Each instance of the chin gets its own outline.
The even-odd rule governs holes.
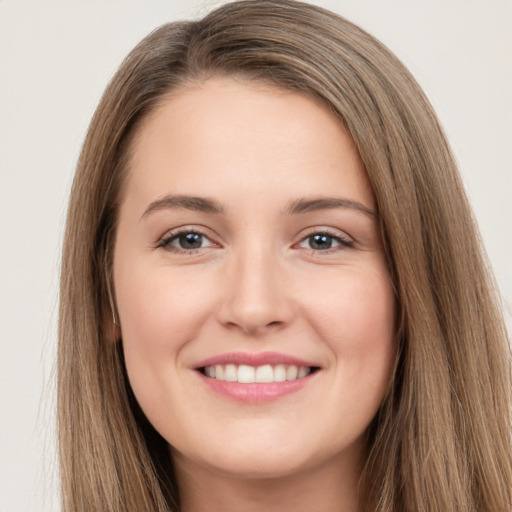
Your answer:
[[[210,469],[225,476],[232,476],[238,479],[250,479],[254,480],[265,479],[274,479],[287,477],[296,474],[305,469],[305,461],[299,460],[284,454],[278,456],[258,453],[246,454],[238,454],[232,457],[225,458],[221,461],[203,461],[208,465]]]
[[[310,450],[305,450],[305,442],[284,445],[281,437],[280,443],[275,443],[270,440],[250,442],[246,438],[239,443],[231,441],[228,446],[219,450],[213,447],[198,454],[179,454],[178,457],[195,461],[197,465],[221,475],[233,477],[237,479],[273,479],[290,477],[322,465],[337,457],[334,453],[321,447],[310,446]]]

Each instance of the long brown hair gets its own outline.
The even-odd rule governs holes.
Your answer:
[[[368,430],[368,456],[359,491],[364,510],[383,512],[477,511],[490,512],[512,510],[511,371],[510,350],[493,281],[453,157],[433,110],[415,80],[391,52],[361,29],[325,9],[290,0],[243,0],[224,5],[198,21],[166,24],[152,33],[131,52],[107,88],[93,118],[79,160],[69,205],[62,261],[58,366],[58,412],[63,512],[117,511],[130,512],[179,510],[179,499],[169,449],[138,408],[125,374],[121,341],[112,342],[110,278],[118,203],[130,153],[130,144],[138,125],[172,89],[215,75],[239,75],[315,97],[336,115],[355,140],[375,193],[388,263],[392,273],[399,306],[397,362],[390,391]]]

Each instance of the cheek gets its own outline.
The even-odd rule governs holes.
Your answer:
[[[165,392],[168,380],[177,378],[182,348],[198,334],[211,308],[208,293],[184,272],[173,272],[168,268],[150,268],[124,261],[115,268],[116,296],[120,320],[125,361],[130,382],[139,403],[144,404],[145,412],[160,408],[161,404],[169,402]]]
[[[172,272],[165,268],[152,270],[132,268],[124,274],[120,268],[118,281],[121,285],[116,287],[116,294],[124,341],[139,345],[146,350],[176,351],[183,342],[188,339],[201,324],[205,311],[209,309],[208,298],[208,293],[193,279],[187,277],[186,273]]]
[[[332,390],[351,389],[350,393],[338,393],[337,396],[359,408],[367,406],[367,413],[371,415],[375,413],[383,398],[388,385],[396,353],[395,336],[395,298],[387,270],[383,268],[370,272],[359,272],[355,270],[340,273],[329,280],[329,293],[322,292],[318,287],[309,291],[308,309],[310,322],[330,349],[337,369],[333,376]]]
[[[385,269],[374,270],[369,272],[356,268],[338,272],[334,272],[323,280],[316,280],[314,288],[309,287],[304,296],[309,298],[305,310],[310,312],[311,322],[334,344],[333,349],[345,350],[349,354],[358,352],[372,345],[386,345],[386,341],[393,337],[395,312],[395,299],[391,282]]]

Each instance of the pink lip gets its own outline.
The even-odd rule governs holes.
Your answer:
[[[227,382],[206,377],[201,372],[196,373],[210,389],[220,394],[240,402],[255,404],[274,400],[286,395],[299,391],[314,379],[318,374],[318,372],[313,373],[303,378],[291,381],[268,383],[259,383],[243,384],[236,382]]]
[[[215,392],[240,402],[255,404],[274,400],[302,389],[315,379],[319,372],[314,372],[303,378],[290,381],[267,383],[252,383],[246,384],[212,379],[197,371],[196,373],[206,386]],[[265,352],[257,354],[235,352],[212,357],[204,360],[195,366],[196,370],[208,366],[223,364],[244,364],[255,366],[283,364],[318,368],[319,365],[287,355],[274,352]]]
[[[221,364],[244,364],[252,366],[261,366],[267,364],[273,365],[282,364],[309,367],[320,367],[316,363],[304,360],[288,355],[275,352],[249,353],[243,352],[232,352],[208,358],[193,366],[197,369],[207,366],[211,366]]]

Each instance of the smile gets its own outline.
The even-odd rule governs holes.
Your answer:
[[[207,366],[201,369],[202,373],[209,378],[227,382],[235,382],[247,384],[252,383],[267,383],[291,381],[303,378],[310,374],[315,368],[293,365],[282,365],[284,364],[272,365],[268,364],[256,367],[242,364],[238,365],[234,364],[219,365]]]
[[[210,390],[229,398],[248,403],[259,403],[274,400],[285,395],[298,391],[312,381],[321,368],[315,364],[289,356],[277,353],[266,352],[259,354],[236,353],[226,354],[207,359],[195,367],[197,373]]]

